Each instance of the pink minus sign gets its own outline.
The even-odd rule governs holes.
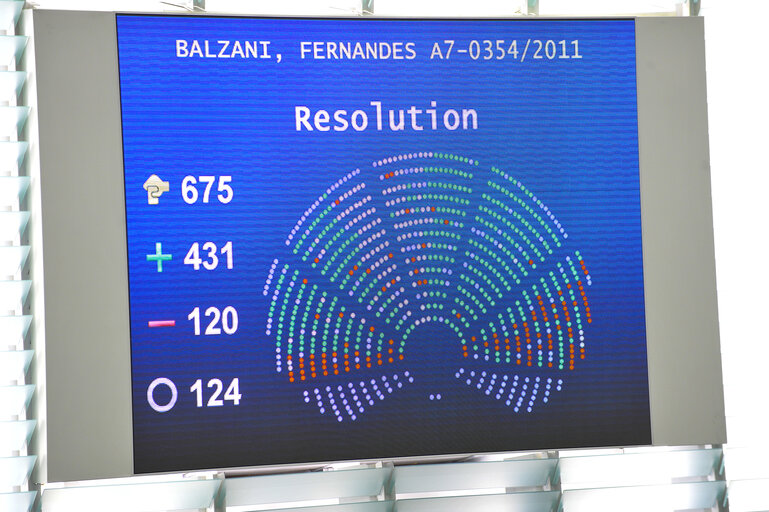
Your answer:
[[[175,320],[158,320],[154,321],[148,321],[148,325],[150,328],[157,327],[171,327],[175,326]]]

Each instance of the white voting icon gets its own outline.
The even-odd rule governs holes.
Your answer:
[[[143,185],[143,187],[147,192],[147,201],[149,205],[157,205],[159,202],[159,197],[165,192],[169,191],[169,182],[163,180],[154,174],[147,179]]]

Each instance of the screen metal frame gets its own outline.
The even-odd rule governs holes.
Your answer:
[[[39,390],[46,395],[37,404],[39,453],[47,453],[39,478],[40,482],[133,476],[130,342],[121,120],[115,13],[40,10],[25,13],[21,27],[33,38],[28,61],[35,71],[27,87],[36,87],[35,116],[27,130],[32,144],[29,166],[34,190],[41,195],[40,210],[33,216],[30,232],[42,233],[42,257],[33,258],[32,274],[43,278],[43,288],[36,295],[36,316],[44,319],[44,328],[35,330],[33,344],[45,349],[37,364]],[[649,391],[653,446],[720,444],[726,441],[718,323],[708,143],[703,19],[699,18],[635,18],[640,179]],[[414,459],[392,459],[397,463]]]

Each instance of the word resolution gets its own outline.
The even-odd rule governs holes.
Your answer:
[[[381,101],[370,101],[370,108],[350,110],[340,109],[336,110],[314,109],[307,106],[295,106],[295,131],[347,131],[351,128],[356,131],[375,129],[379,131],[398,131],[411,130],[415,131],[432,130],[478,130],[478,112],[472,108],[446,109],[438,109],[436,101],[430,101],[430,108],[419,108],[414,105],[399,109],[383,108]]]

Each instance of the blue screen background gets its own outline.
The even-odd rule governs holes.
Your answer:
[[[203,468],[509,450],[650,444],[637,131],[634,22],[630,20],[572,21],[522,20],[325,20],[165,17],[117,16],[124,149],[131,326],[135,469],[136,473]],[[445,322],[422,323],[402,346],[403,332],[377,318],[295,252],[287,236],[321,195],[350,173],[360,171],[321,201],[318,210],[355,185],[364,182],[392,250],[401,258],[394,222],[382,191],[402,178],[380,179],[381,174],[417,166],[443,166],[466,174],[429,176],[433,183],[471,187],[462,236],[454,252],[452,285],[423,288],[448,293],[444,312],[448,318],[470,244],[472,220],[483,194],[501,198],[489,182],[516,190],[515,179],[537,198],[522,196],[556,232],[561,225],[568,235],[555,250],[461,332],[478,339],[461,341]],[[404,359],[323,376],[299,379],[297,347],[293,347],[294,382],[288,378],[287,341],[276,334],[277,313],[269,313],[289,294],[285,285],[276,292],[277,277],[286,264],[288,277],[296,272],[346,311],[369,317],[367,324],[403,349]],[[582,311],[585,357],[577,350],[573,369],[526,364],[514,347],[498,363],[483,344],[493,330],[490,324],[527,293],[552,271],[576,285],[565,258],[580,272],[582,260],[590,275],[582,274],[591,323],[581,299],[571,312]],[[381,101],[384,109],[426,108],[435,100],[439,115],[448,108],[477,110],[478,130],[432,130],[296,131],[294,108],[364,110],[373,124],[371,101]],[[319,60],[300,57],[300,41],[414,42],[415,60]],[[517,40],[520,53],[528,40],[578,41],[581,58],[476,60],[458,51],[474,40]],[[270,41],[271,59],[176,57],[176,40]],[[216,183],[209,203],[185,204],[180,190],[184,176],[232,176],[233,200],[225,205],[215,200]],[[195,337],[188,315],[196,307],[235,307],[239,321],[237,333]],[[233,242],[234,269],[196,270],[182,262],[192,244]],[[178,400],[169,412],[153,411],[147,400],[148,385],[161,376],[176,383]],[[211,379],[239,380],[240,403],[207,408]],[[171,184],[156,205],[149,205],[143,185],[152,173]],[[147,258],[158,242],[171,257],[160,272]],[[455,40],[451,58],[430,59],[434,43]],[[202,378],[204,407],[197,407],[191,385]],[[167,387],[158,386],[154,397],[161,405],[171,398]],[[150,328],[147,321],[175,319],[175,327]],[[514,381],[519,382],[515,395],[507,395]],[[369,383],[376,379],[382,399]]]

